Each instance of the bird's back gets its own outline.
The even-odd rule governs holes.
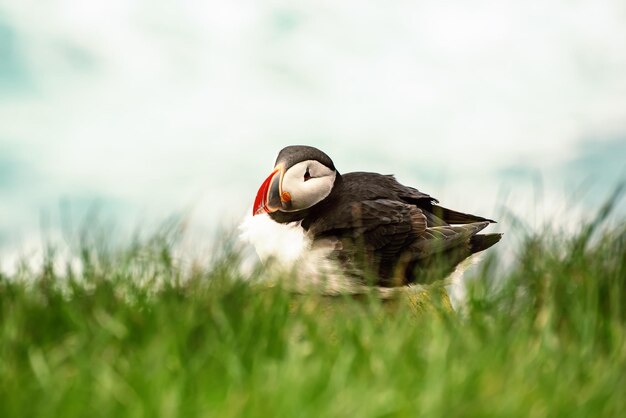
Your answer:
[[[435,198],[414,188],[402,185],[393,176],[366,172],[353,172],[338,177],[334,188],[328,199],[311,209],[301,224],[313,241],[333,239],[338,242],[335,256],[343,263],[353,266],[357,258],[364,261],[362,267],[372,271],[379,285],[393,286],[413,282],[431,281],[425,276],[437,265],[442,274],[451,272],[457,264],[475,252],[481,251],[496,243],[500,238],[500,234],[476,235],[492,221],[481,217],[454,211],[438,206]]]

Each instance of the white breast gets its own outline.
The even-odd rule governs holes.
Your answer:
[[[260,259],[264,263],[272,259],[279,263],[283,268],[290,268],[308,246],[309,244],[302,229],[298,223],[286,224],[280,224],[274,221],[266,214],[253,216],[248,214],[239,226],[240,232],[240,239],[244,242],[253,245]]]
[[[253,245],[261,261],[267,266],[266,273],[268,282],[281,277],[288,277],[289,281],[282,284],[297,292],[321,291],[328,294],[353,293],[361,286],[356,286],[353,279],[346,277],[338,266],[327,256],[335,247],[335,242],[331,240],[318,241],[314,246],[298,223],[286,224],[275,223],[267,214],[253,216],[249,214],[240,225],[240,239],[245,243]],[[362,293],[362,288],[357,291]]]

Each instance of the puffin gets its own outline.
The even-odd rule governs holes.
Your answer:
[[[275,223],[298,226],[314,248],[319,245],[327,248],[326,257],[333,260],[345,276],[363,285],[373,285],[385,288],[416,284],[428,284],[446,277],[467,258],[496,244],[502,237],[501,233],[478,234],[495,220],[453,210],[440,206],[437,199],[412,187],[401,184],[394,176],[368,172],[354,172],[340,174],[331,158],[326,153],[312,146],[292,145],[284,148],[279,152],[272,171],[259,188],[252,208],[253,216],[265,214]]]

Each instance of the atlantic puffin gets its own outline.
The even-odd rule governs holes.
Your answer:
[[[340,174],[328,154],[312,146],[296,145],[283,148],[279,153],[272,172],[261,184],[253,205],[253,216],[267,213],[273,221],[282,224],[292,224],[300,227],[313,245],[331,242],[332,249],[329,254],[349,277],[360,282],[383,287],[394,287],[412,284],[429,283],[444,277],[466,258],[497,243],[503,234],[477,234],[495,220],[452,210],[438,205],[438,200],[427,194],[398,182],[394,176],[368,172],[355,172]]]

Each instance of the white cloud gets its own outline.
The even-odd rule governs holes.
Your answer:
[[[327,149],[341,170],[366,169],[397,173],[408,182],[420,181],[415,170],[421,166],[439,168],[446,187],[439,195],[464,196],[464,184],[480,180],[490,192],[499,188],[493,173],[503,167],[522,164],[545,169],[571,157],[576,142],[587,136],[626,131],[626,24],[621,1],[486,2],[320,2],[184,1],[176,4],[143,0],[98,2],[73,0],[23,1],[3,5],[3,23],[16,33],[16,48],[32,80],[34,89],[0,99],[0,140],[9,142],[40,175],[42,182],[29,188],[14,208],[56,206],[59,196],[99,194],[160,215],[195,204],[206,222],[217,222],[222,214],[243,213],[280,147],[290,143],[314,143]],[[3,224],[34,224],[15,208],[15,219]],[[493,198],[483,192],[482,201]]]

